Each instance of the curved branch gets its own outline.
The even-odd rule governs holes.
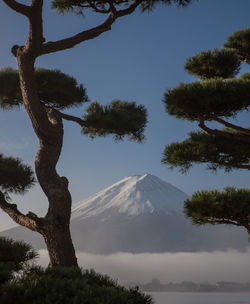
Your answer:
[[[47,54],[67,49],[71,48],[80,43],[84,41],[92,39],[111,29],[111,26],[115,20],[115,19],[112,13],[104,23],[96,27],[89,30],[83,31],[71,37],[53,42],[49,42],[45,43],[42,47],[39,55]]]
[[[62,118],[66,120],[78,123],[81,127],[89,127],[90,125],[86,123],[87,122],[82,119],[81,118],[70,115],[57,111],[57,112],[61,117]],[[119,131],[114,129],[109,131],[111,132],[109,133],[119,133]]]
[[[35,214],[31,212],[30,212],[26,215],[25,215],[18,210],[16,205],[15,204],[11,204],[6,201],[4,194],[0,191],[0,208],[10,216],[16,223],[34,231],[40,231],[42,226],[44,223],[44,219],[39,217]]]
[[[55,110],[61,117],[62,118],[66,120],[75,122],[79,124],[80,126],[84,126],[85,125],[85,121],[78,117],[77,117],[70,115],[60,112],[57,110]]]
[[[117,12],[115,6],[112,1],[109,1],[110,9],[113,13],[116,13]]]
[[[111,9],[112,13],[109,16],[105,21],[105,22],[96,27],[93,28],[89,30],[83,31],[71,37],[60,40],[53,42],[49,42],[45,43],[42,47],[39,55],[41,55],[59,51],[71,48],[80,43],[84,41],[92,39],[111,29],[111,26],[117,18],[130,14],[141,4],[142,0],[135,0],[133,4],[131,4],[127,9],[119,10],[121,11],[112,10],[112,6]]]
[[[30,16],[31,9],[30,8],[30,7],[20,3],[14,0],[3,0],[3,2],[13,10],[19,13],[28,17]]]
[[[232,221],[228,219],[219,219],[215,218],[215,219],[208,220],[208,223],[213,224],[220,224],[231,225],[238,226],[242,226],[242,225],[234,221]]]
[[[213,119],[219,123],[223,124],[225,126],[238,131],[245,134],[250,135],[250,129],[248,129],[235,125],[231,123],[227,122],[220,118],[215,118]]]
[[[144,0],[135,0],[133,4],[131,4],[128,8],[121,10],[120,10],[116,12],[116,16],[117,18],[127,15],[131,14],[142,2]]]
[[[200,119],[199,122],[199,127],[205,131],[211,134],[216,135],[222,136],[226,138],[234,140],[243,142],[250,143],[250,137],[241,135],[237,135],[232,133],[227,132],[215,129],[212,129],[206,126],[203,119]]]

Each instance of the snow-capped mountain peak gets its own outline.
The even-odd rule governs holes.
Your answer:
[[[78,205],[72,209],[72,220],[79,220],[85,218],[103,214],[116,212],[125,214],[129,216],[136,216],[140,214],[158,212],[163,212],[167,213],[176,212],[182,212],[184,200],[189,197],[187,195],[175,187],[154,176],[147,173],[143,175],[139,175],[129,176],[119,181],[89,198],[77,204]]]

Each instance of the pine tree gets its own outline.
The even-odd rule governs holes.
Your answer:
[[[93,137],[113,134],[116,139],[122,139],[126,134],[132,139],[140,142],[143,138],[143,132],[147,121],[145,108],[134,103],[117,100],[106,106],[95,103],[90,104],[85,114],[80,118],[63,113],[64,109],[87,102],[88,98],[84,87],[77,83],[75,79],[56,70],[35,69],[35,63],[37,58],[43,55],[69,49],[80,43],[93,39],[110,30],[117,19],[132,14],[138,7],[143,11],[151,10],[158,4],[185,6],[192,2],[192,0],[123,0],[118,1],[52,0],[52,8],[62,13],[72,12],[82,16],[88,10],[107,16],[106,20],[101,24],[72,36],[56,41],[46,42],[43,32],[43,23],[45,22],[42,11],[43,7],[43,0],[32,0],[30,5],[20,3],[15,0],[2,0],[11,9],[27,18],[29,22],[29,31],[26,44],[21,46],[15,44],[12,48],[12,53],[17,58],[18,70],[6,69],[0,72],[0,104],[3,109],[10,109],[20,105],[24,105],[40,143],[40,147],[35,160],[35,171],[37,180],[48,199],[49,205],[48,211],[45,217],[41,218],[30,212],[26,215],[20,212],[15,204],[10,204],[7,199],[8,190],[15,191],[19,193],[27,189],[35,180],[29,167],[23,165],[20,160],[16,160],[16,168],[19,172],[19,179],[15,179],[15,167],[13,173],[7,174],[5,183],[5,176],[1,185],[5,192],[1,192],[0,208],[9,214],[12,219],[19,224],[38,232],[44,237],[49,253],[51,265],[77,266],[77,261],[70,234],[71,195],[68,189],[68,181],[66,177],[57,175],[56,167],[61,151],[63,139],[63,121],[67,120],[79,124],[83,133]],[[3,168],[6,159],[2,156]],[[7,176],[14,177],[9,180]],[[23,174],[25,179],[20,178]]]
[[[198,225],[211,224],[211,225],[220,224],[230,225],[244,227],[250,237],[250,189],[236,189],[233,187],[228,187],[221,191],[216,190],[206,191],[199,191],[193,194],[191,198],[185,201],[185,205],[184,210],[186,215],[191,219],[194,224]]]
[[[196,81],[192,83],[183,83],[175,88],[166,91],[164,99],[166,110],[169,114],[181,119],[185,119],[191,121],[197,121],[199,126],[203,131],[195,132],[191,132],[189,138],[182,142],[173,143],[167,146],[164,152],[163,163],[168,164],[172,167],[179,167],[182,172],[186,171],[191,167],[193,163],[208,163],[208,169],[216,170],[218,168],[223,168],[227,171],[233,169],[250,169],[250,129],[236,124],[231,121],[240,112],[248,109],[250,105],[250,74],[246,73],[238,78],[235,78],[240,68],[241,62],[246,62],[250,64],[248,57],[250,53],[249,46],[250,29],[242,31],[239,31],[230,37],[225,45],[226,48],[221,50],[204,51],[187,60],[185,68],[190,74],[200,77],[202,81]],[[213,123],[215,123],[223,128],[217,129]]]
[[[186,119],[190,121],[197,121],[202,131],[191,132],[189,138],[181,142],[172,143],[165,148],[163,159],[163,163],[168,164],[171,168],[178,167],[182,173],[188,171],[194,163],[208,163],[207,168],[214,170],[222,167],[226,172],[235,169],[250,170],[250,129],[234,123],[233,120],[240,111],[248,110],[250,105],[250,74],[246,73],[239,77],[235,78],[239,71],[242,61],[250,65],[250,29],[235,32],[229,37],[222,50],[204,51],[187,60],[185,68],[190,74],[197,76],[202,80],[187,84],[183,83],[175,88],[166,91],[165,98],[166,109],[169,114],[181,119]],[[201,191],[194,193],[192,197],[185,202],[185,213],[197,225],[209,224],[227,224],[244,227],[250,235],[250,191],[246,189],[225,188],[224,191]],[[221,126],[220,130],[214,127],[215,123]]]

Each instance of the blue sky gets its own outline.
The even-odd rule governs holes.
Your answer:
[[[181,82],[190,82],[195,80],[185,72],[183,67],[186,59],[202,50],[221,48],[227,37],[237,30],[250,27],[249,15],[250,3],[245,0],[201,0],[184,9],[173,7],[160,6],[151,13],[142,14],[138,11],[132,15],[120,19],[113,25],[112,30],[93,40],[85,42],[70,50],[44,56],[38,59],[36,65],[47,68],[55,68],[73,76],[87,88],[88,95],[92,101],[97,100],[104,104],[116,99],[134,101],[147,107],[149,115],[145,142],[141,144],[133,143],[126,140],[116,143],[110,137],[91,140],[81,134],[79,127],[69,122],[65,122],[65,137],[63,150],[58,166],[59,173],[69,178],[73,204],[85,198],[128,175],[142,174],[146,172],[155,175],[172,184],[189,194],[200,189],[222,188],[229,185],[240,187],[249,187],[250,176],[249,172],[238,170],[226,175],[222,170],[216,174],[206,170],[204,166],[195,166],[187,175],[181,175],[178,170],[170,171],[166,166],[161,164],[162,153],[166,144],[184,139],[191,130],[198,129],[196,124],[178,120],[168,116],[165,112],[162,100],[165,89],[177,86]],[[0,112],[0,151],[5,154],[19,157],[32,166],[38,145],[38,141],[33,132],[26,113],[21,108],[18,112]],[[27,36],[28,24],[24,17],[12,11],[0,0],[0,69],[9,66],[16,68],[16,60],[9,51],[14,44],[24,44]],[[85,19],[71,15],[61,16],[49,9],[50,1],[46,1],[44,12],[44,35],[47,41],[59,39],[100,23],[103,17],[88,13]],[[37,185],[23,197],[14,196],[13,199],[24,212],[31,210],[43,215],[46,211],[48,202]],[[9,227],[12,222],[0,211],[0,230]],[[238,121],[247,126],[250,114],[245,113],[239,116]],[[69,113],[81,116],[84,112],[84,107],[70,110]],[[243,66],[242,72],[248,71],[248,66]]]

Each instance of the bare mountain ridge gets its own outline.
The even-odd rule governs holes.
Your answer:
[[[243,230],[239,228],[220,226],[213,226],[199,227],[193,226],[183,213],[183,204],[188,195],[170,184],[150,174],[128,176],[127,177],[74,206],[72,210],[71,229],[73,241],[77,250],[97,254],[108,254],[118,252],[127,252],[138,253],[149,252],[153,253],[166,252],[189,252],[223,250],[231,248],[243,251],[248,245],[247,236]],[[21,227],[17,227],[3,232],[0,234],[30,242],[36,248],[45,248],[45,244],[39,234]]]

